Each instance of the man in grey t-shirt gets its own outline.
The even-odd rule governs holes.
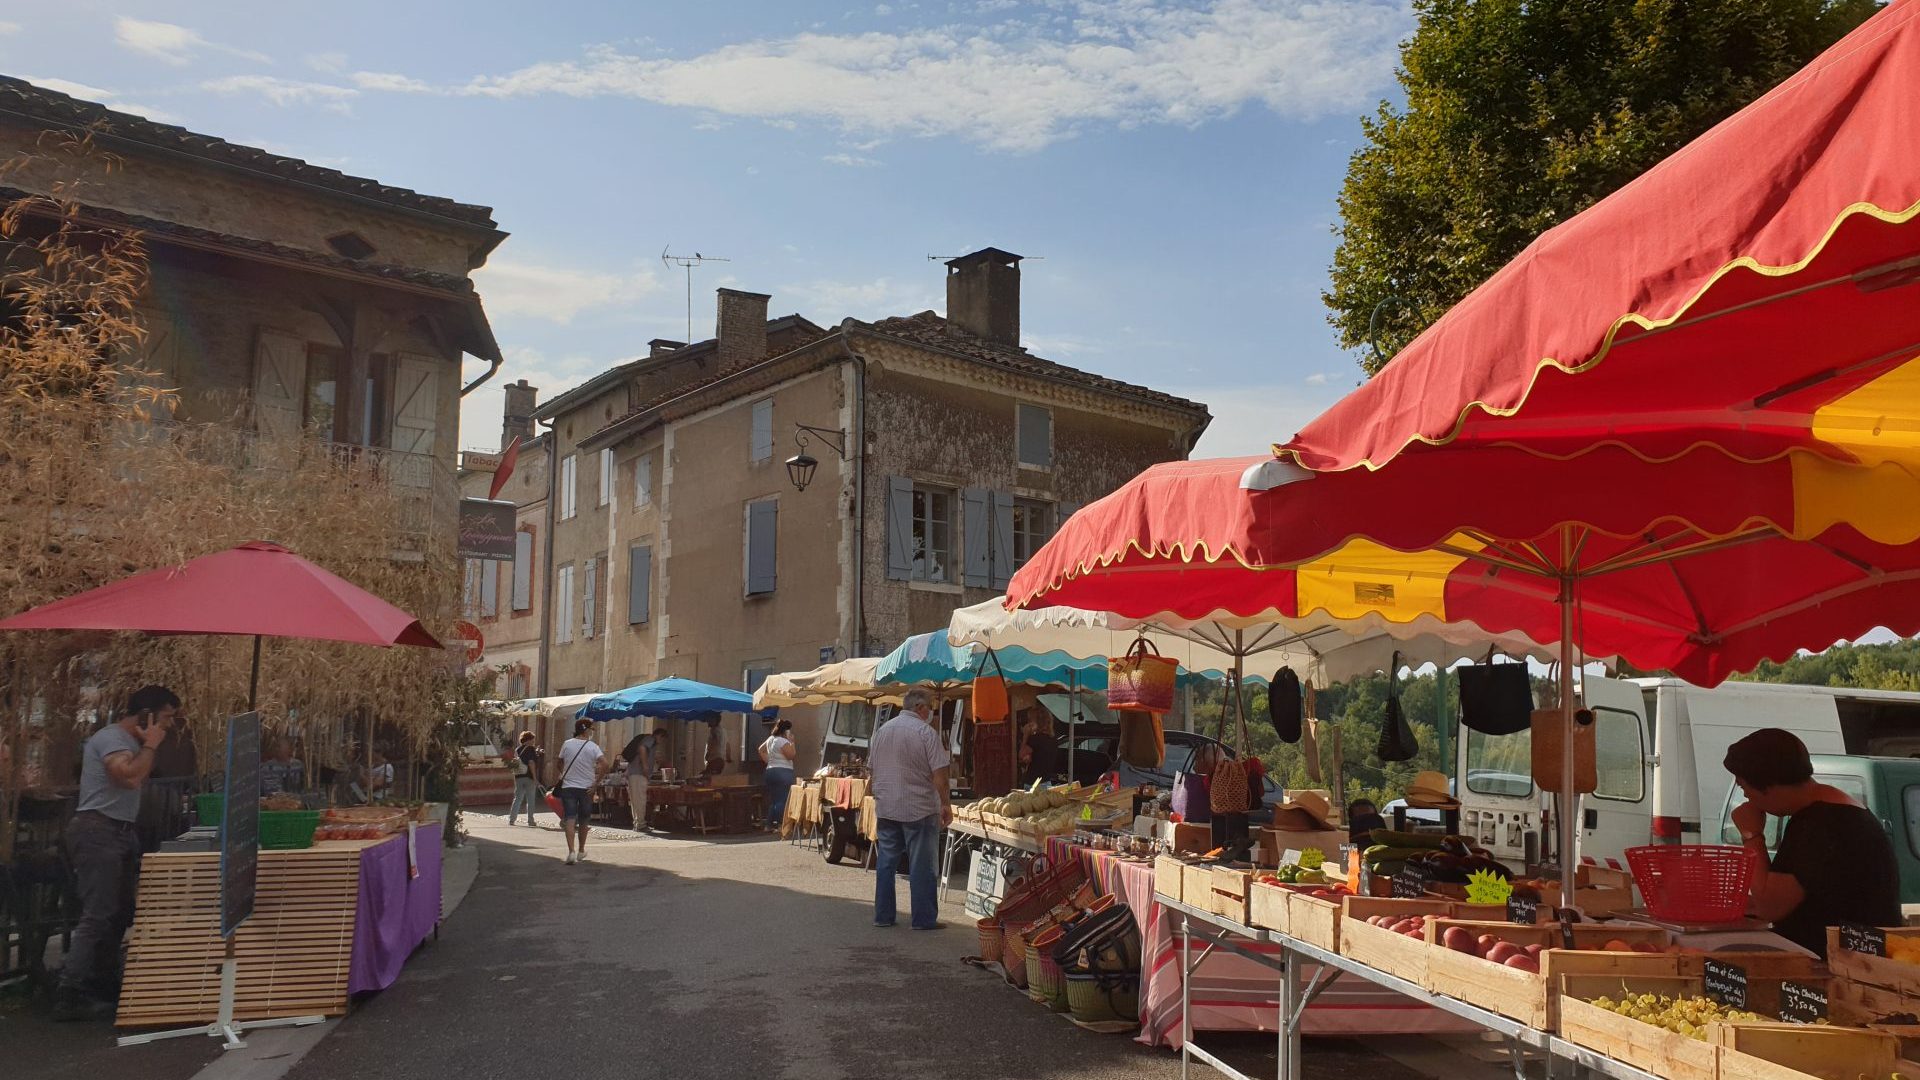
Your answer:
[[[159,744],[163,741],[181,701],[166,687],[147,686],[131,694],[121,717],[94,734],[85,744],[76,812],[68,825],[66,837],[81,909],[61,975],[54,1015],[57,1020],[99,1019],[112,1016],[121,939],[132,919],[140,853],[135,824],[141,806],[141,787],[153,770]]]
[[[900,859],[906,859],[909,871],[911,925],[916,929],[938,929],[937,870],[940,834],[952,819],[949,786],[950,757],[939,736],[931,693],[916,688],[905,695],[902,711],[879,728],[871,739],[869,751],[878,830],[876,861],[875,925],[893,926],[897,917],[895,878]]]

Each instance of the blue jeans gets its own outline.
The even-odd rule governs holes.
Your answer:
[[[533,823],[535,810],[542,803],[538,782],[531,777],[515,777],[514,782],[514,792],[509,814],[509,825],[524,810],[529,825]]]
[[[917,928],[931,928],[937,923],[937,871],[942,823],[938,814],[915,821],[903,821],[881,818],[878,824],[874,922],[879,925],[893,925],[897,917],[896,894],[896,876],[900,860],[905,856],[909,869],[909,884],[912,925]]]
[[[766,824],[768,828],[778,827],[783,819],[791,789],[795,783],[795,770],[784,768],[770,768],[765,771],[763,778],[767,803]]]

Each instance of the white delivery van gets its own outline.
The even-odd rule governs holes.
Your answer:
[[[1586,676],[1580,699],[1595,715],[1597,790],[1581,800],[1580,856],[1625,866],[1624,850],[1652,842],[1720,843],[1735,797],[1732,780],[1721,765],[1727,747],[1759,728],[1778,727],[1797,733],[1812,754],[1866,754],[1920,756],[1920,693],[1860,690],[1768,683],[1729,682],[1709,691],[1673,678],[1614,679]],[[1491,737],[1462,727],[1456,744],[1462,831],[1516,870],[1552,851],[1552,798],[1532,783],[1530,733]]]

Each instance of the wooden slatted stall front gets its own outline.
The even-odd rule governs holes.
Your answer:
[[[346,1012],[362,851],[380,841],[333,841],[302,850],[260,852],[255,912],[237,931],[234,942],[238,965],[235,1017],[242,1020],[321,1014],[334,1016]],[[219,937],[219,856],[215,853],[154,853],[143,858],[135,920],[128,934],[129,951],[116,1022],[120,1026],[200,1023],[215,1019],[226,943]]]

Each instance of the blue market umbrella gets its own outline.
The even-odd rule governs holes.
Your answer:
[[[777,709],[755,710],[751,694],[676,677],[671,677],[592,698],[576,715],[581,718],[602,722],[637,717],[684,719],[708,719],[720,713],[758,714],[771,717],[777,713]]]

